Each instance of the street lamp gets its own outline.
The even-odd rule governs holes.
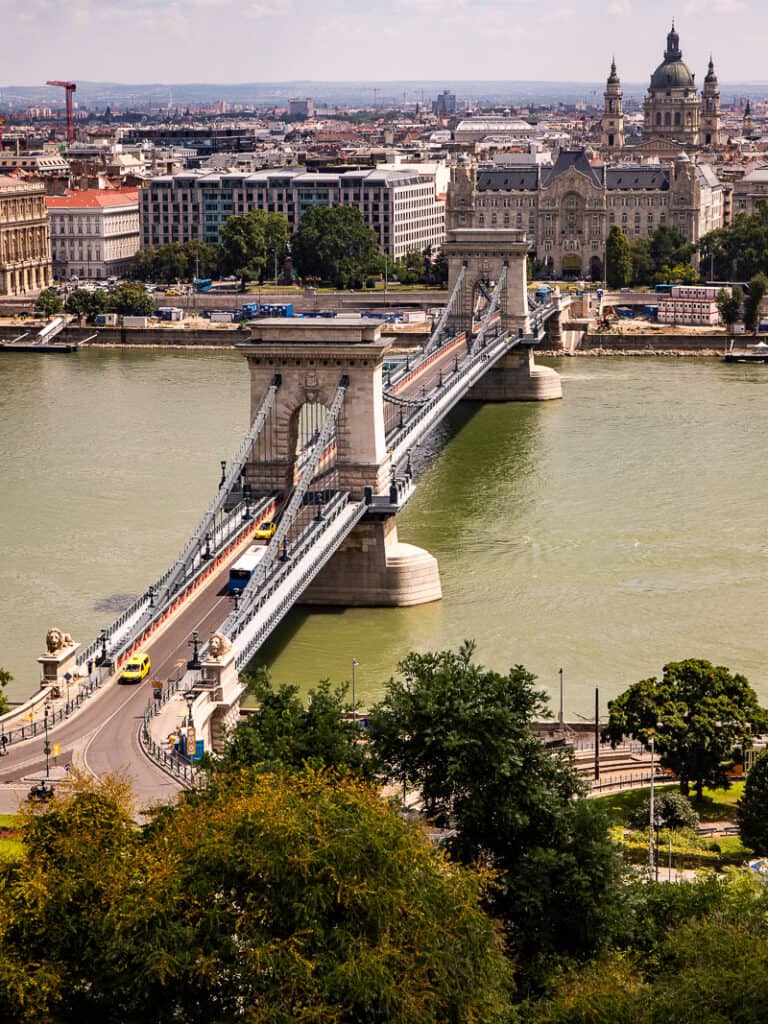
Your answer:
[[[48,728],[48,721],[49,707],[46,703],[44,710],[44,734],[45,736],[44,749],[46,764],[46,782],[50,776],[49,759],[51,748],[49,743]]]
[[[193,656],[187,663],[187,669],[192,670],[198,670],[202,668],[202,664],[199,658],[199,650],[200,642],[198,630],[193,630],[191,637],[187,642],[187,645],[193,647]]]
[[[67,713],[69,713],[70,707],[69,700],[70,690],[70,686],[73,678],[71,672],[66,672],[64,675],[67,691]],[[46,710],[46,716],[47,714],[47,708]]]
[[[221,472],[221,479],[220,477],[219,487],[222,487],[226,480],[226,460],[220,460]]]
[[[356,701],[356,670],[359,662],[356,658],[352,658],[352,692],[353,716],[355,720],[357,716]]]
[[[559,712],[558,717],[560,732],[564,733],[564,708],[563,669],[561,666],[559,669]]]

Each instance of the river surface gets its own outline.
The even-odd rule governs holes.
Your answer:
[[[425,547],[439,559],[444,595],[442,602],[411,609],[295,610],[260,653],[276,680],[296,682],[305,690],[322,677],[349,681],[355,658],[358,699],[373,700],[407,651],[445,648],[474,638],[482,662],[501,671],[521,662],[537,675],[557,711],[559,668],[563,668],[566,717],[591,716],[598,686],[602,705],[632,681],[660,672],[665,661],[702,656],[744,673],[768,702],[768,551],[765,440],[768,435],[768,369],[696,359],[587,358],[550,361],[563,374],[563,402],[457,408],[419,456],[420,486],[397,524],[401,540]],[[0,665],[13,672],[8,696],[19,701],[35,689],[46,629],[56,624],[85,644],[175,559],[218,484],[221,460],[235,453],[248,422],[248,377],[243,357],[231,352],[86,350],[68,356],[0,355]]]

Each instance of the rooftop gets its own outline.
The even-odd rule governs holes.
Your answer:
[[[50,209],[100,209],[122,207],[138,206],[138,191],[134,189],[130,190],[108,190],[91,189],[69,193],[64,196],[46,196],[46,206]]]

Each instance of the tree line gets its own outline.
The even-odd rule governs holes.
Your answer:
[[[742,877],[665,886],[628,872],[599,805],[589,799],[569,751],[548,746],[533,726],[550,712],[534,676],[520,665],[498,674],[477,663],[472,643],[456,650],[408,654],[361,729],[344,687],[321,681],[303,701],[296,686],[274,685],[263,671],[248,681],[258,708],[228,734],[225,752],[205,765],[206,784],[149,813],[149,822],[137,827],[126,783],[80,779],[45,807],[23,811],[24,860],[0,865],[0,1020],[48,1022],[273,1022],[541,1024],[762,1022],[768,975],[768,944],[763,925],[768,903],[765,886]],[[693,658],[666,666],[662,678],[641,680],[611,703],[606,738],[654,733],[663,763],[675,768],[684,786],[728,785],[723,765],[766,724],[766,717],[745,677]],[[767,852],[768,757],[749,776],[761,798],[741,817],[763,829],[754,846]],[[432,834],[407,810],[397,794],[418,795]]]
[[[97,316],[112,312],[122,315],[150,316],[155,310],[155,302],[142,283],[129,282],[107,290],[99,289],[89,290],[78,288],[69,293],[65,300],[51,289],[46,289],[41,292],[35,304],[35,310],[47,316],[52,316],[64,312],[93,322]]]
[[[429,250],[409,252],[401,260],[394,260],[379,251],[377,234],[366,226],[361,211],[355,207],[314,206],[304,212],[298,230],[292,235],[285,215],[257,210],[228,218],[220,229],[218,245],[206,244],[196,240],[141,250],[132,261],[130,276],[137,280],[159,282],[191,281],[196,278],[237,277],[243,286],[250,281],[264,281],[282,277],[286,257],[290,256],[294,271],[301,279],[327,283],[340,288],[357,288],[374,284],[373,279],[385,274],[403,283],[443,284],[447,282],[447,260]]]

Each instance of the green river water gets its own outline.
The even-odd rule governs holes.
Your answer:
[[[439,560],[445,597],[438,603],[411,609],[357,609],[292,612],[260,653],[277,680],[309,685],[321,678],[350,679],[352,658],[357,658],[357,696],[373,700],[407,651],[456,646],[466,637],[476,640],[481,661],[500,670],[520,662],[530,668],[557,702],[559,667],[564,668],[566,717],[591,716],[596,685],[603,702],[637,679],[658,673],[665,661],[702,656],[744,672],[768,701],[768,635],[763,622],[768,599],[768,547],[763,439],[768,435],[768,367],[725,366],[716,360],[633,358],[551,360],[563,376],[563,402],[461,407],[442,425],[418,457],[421,482],[398,524],[400,539],[428,548]],[[220,460],[235,452],[248,422],[248,378],[243,358],[231,352],[85,351],[67,356],[0,355],[0,663],[15,675],[8,696],[19,701],[35,689],[46,629],[57,624],[85,644],[175,559],[218,484]]]

